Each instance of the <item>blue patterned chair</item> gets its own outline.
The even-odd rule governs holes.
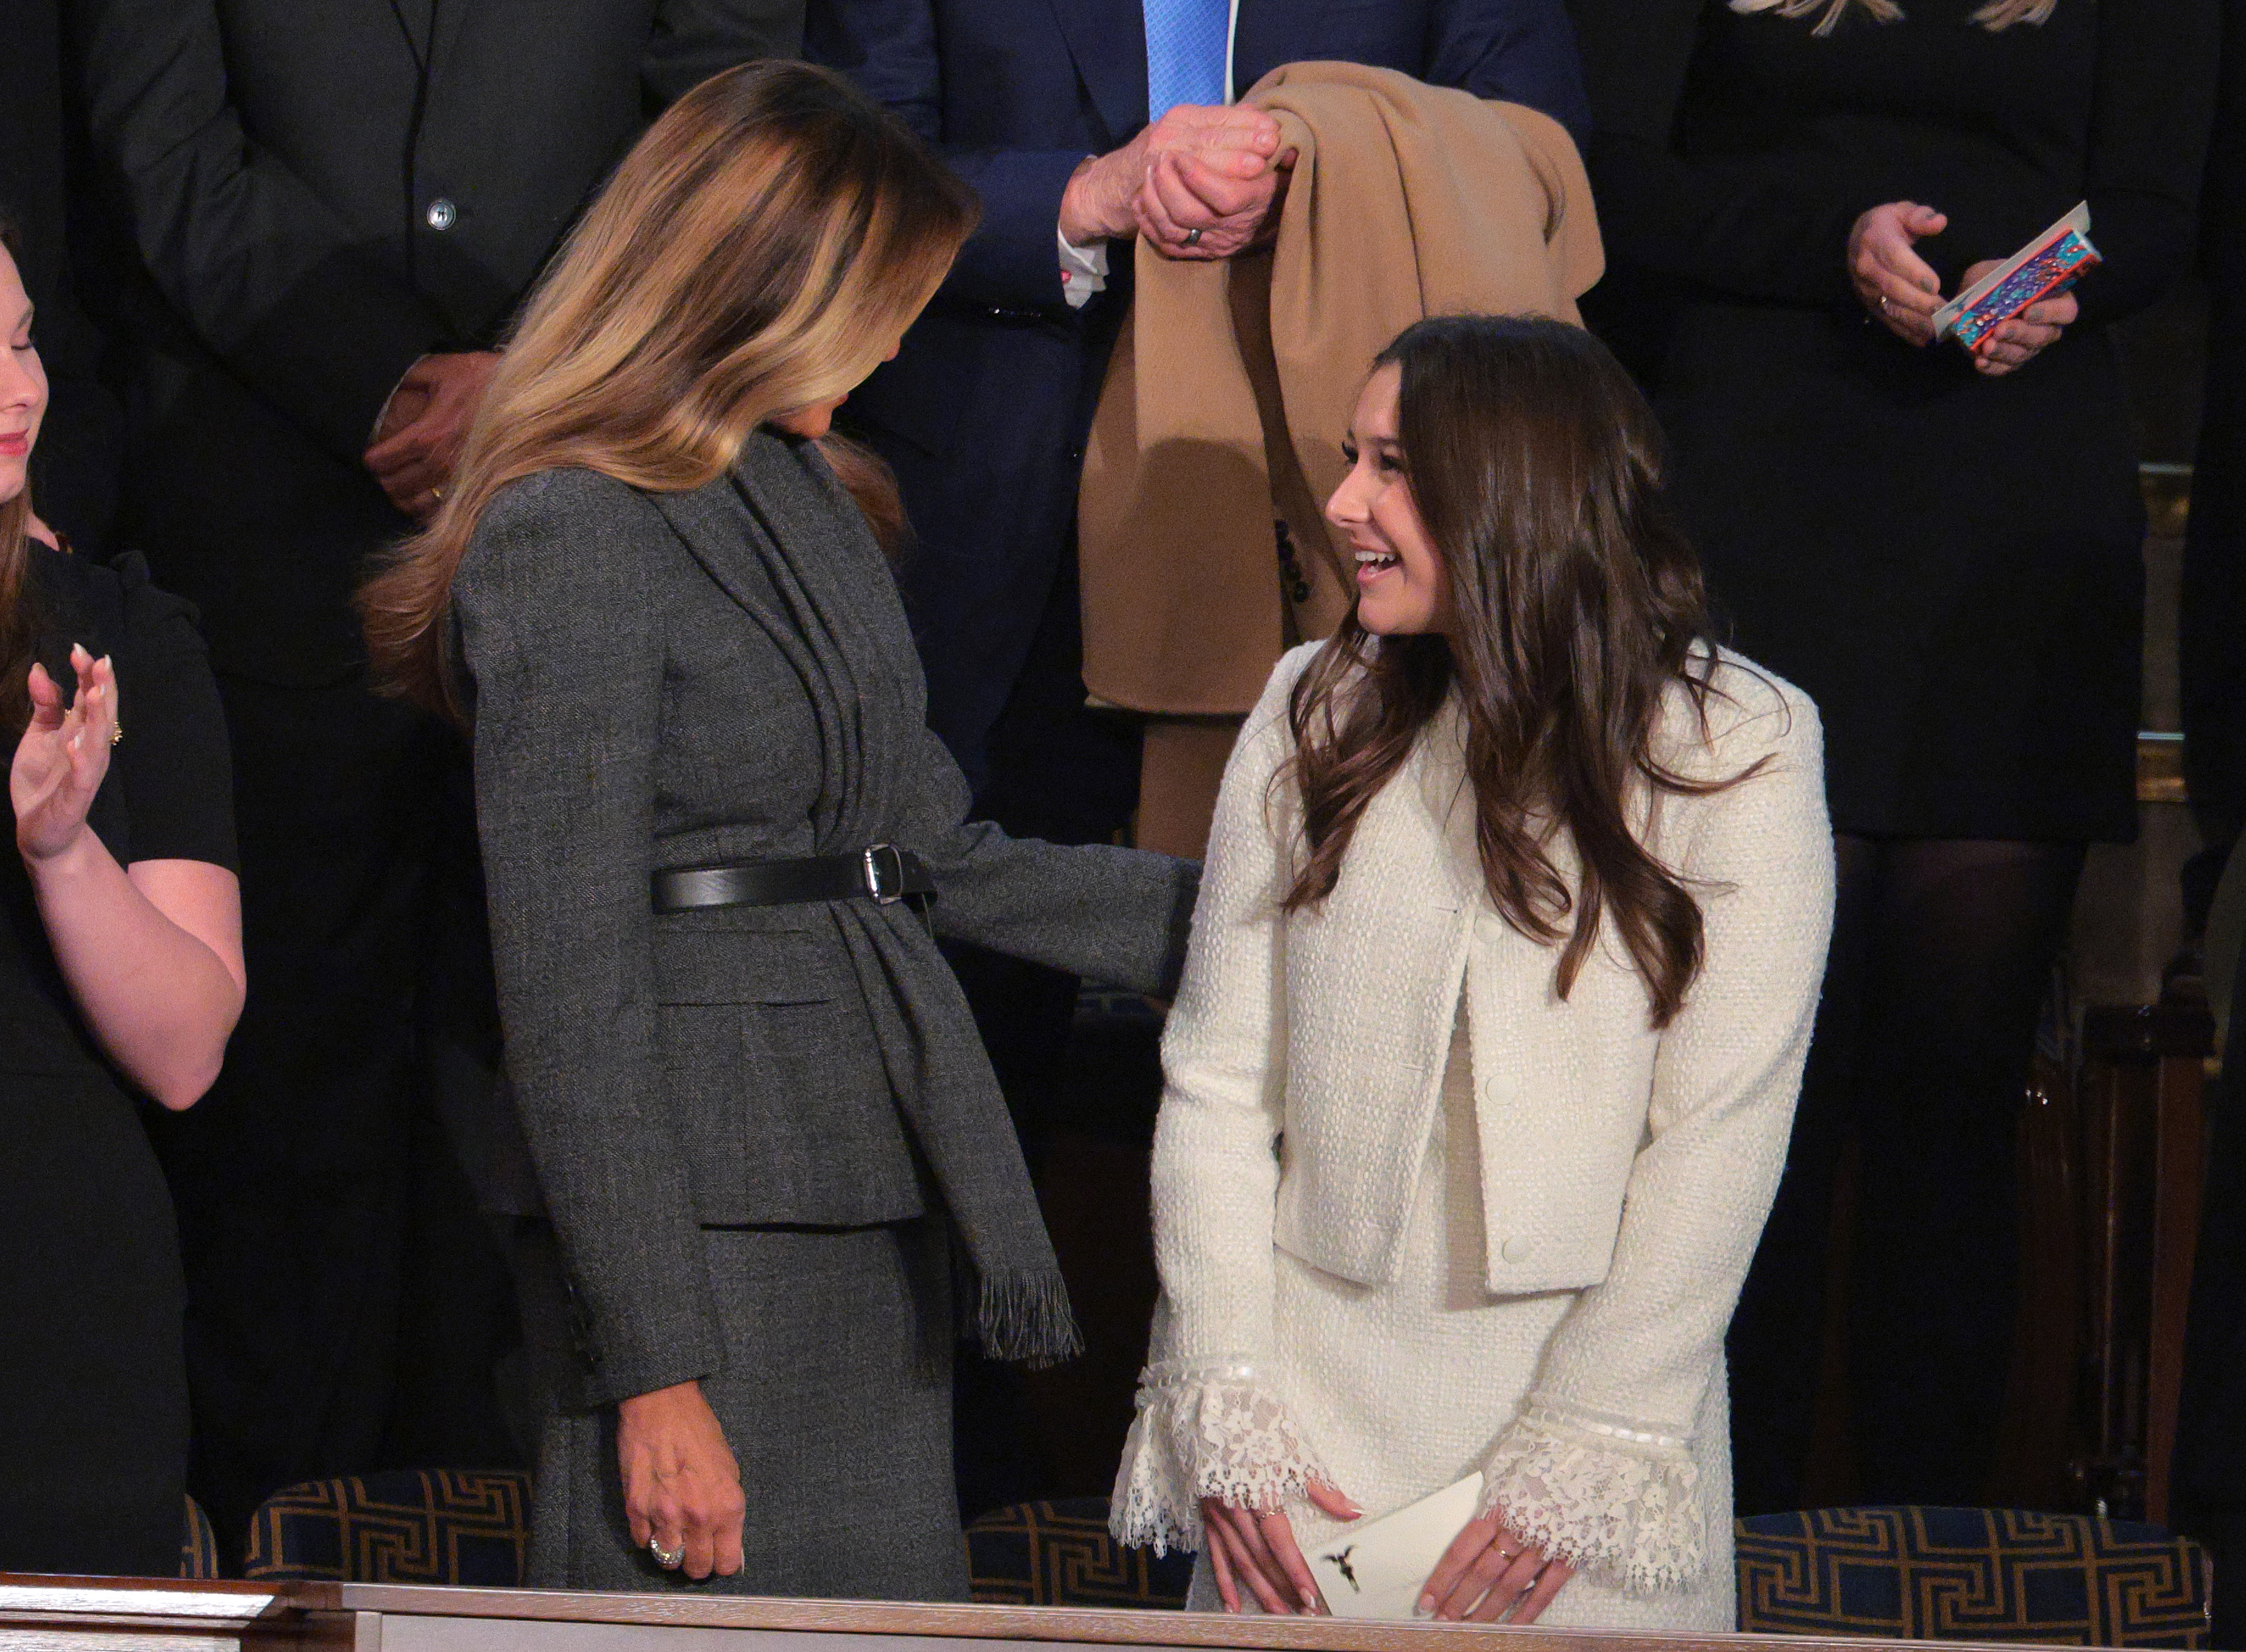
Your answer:
[[[1097,1497],[1016,1504],[985,1514],[966,1526],[971,1597],[979,1603],[1166,1609],[1182,1609],[1193,1563],[1191,1554],[1172,1553],[1158,1559],[1148,1550],[1126,1548],[1116,1543],[1107,1530],[1108,1500]]]
[[[2095,1646],[2202,1649],[2208,1645],[2211,1569],[2201,1547],[2150,1525],[2017,1511],[1898,1506],[1831,1509],[1753,1517],[1737,1523],[1738,1627],[1746,1631]]]
[[[399,1471],[310,1482],[283,1489],[264,1501],[252,1520],[244,1576],[258,1581],[331,1581],[506,1587],[521,1587],[527,1561],[530,1477],[516,1471]]]
[[[185,1515],[179,1574],[182,1580],[206,1581],[218,1578],[220,1570],[215,1533],[206,1513],[191,1495],[185,1499]]]

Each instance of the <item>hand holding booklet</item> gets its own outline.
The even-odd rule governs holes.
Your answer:
[[[1412,1504],[1375,1519],[1349,1526],[1305,1553],[1328,1609],[1337,1617],[1412,1620],[1421,1587],[1454,1538],[1475,1515],[1484,1480],[1478,1472]]]
[[[2102,261],[2089,238],[2090,210],[2085,201],[1998,267],[1936,311],[1933,317],[1935,339],[1954,337],[1969,350],[1976,350],[2000,323],[2018,316],[2032,305],[2072,287],[2083,273]]]

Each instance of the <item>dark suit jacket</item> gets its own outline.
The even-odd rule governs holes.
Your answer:
[[[2227,848],[2246,826],[2246,0],[2227,0],[2219,99],[2201,204],[2201,255],[2211,292],[2208,371],[2184,562],[2181,673],[2187,775],[2195,813],[2209,843]],[[2209,866],[2197,900],[2203,909],[2219,868]]]
[[[807,49],[846,71],[934,144],[979,194],[984,214],[936,303],[908,337],[900,357],[853,397],[852,419],[896,469],[921,545],[905,575],[930,685],[931,718],[975,779],[981,780],[983,740],[1020,667],[1061,554],[1068,547],[1083,442],[1128,286],[1126,269],[1080,313],[1064,302],[1055,239],[1061,193],[1080,160],[1126,143],[1147,123],[1147,75],[1140,0],[810,0]],[[1285,62],[1330,58],[1395,69],[1429,82],[1528,104],[1582,132],[1589,117],[1562,0],[1239,0],[1234,75],[1240,91]]]
[[[970,1112],[988,1127],[976,1141],[1034,1226],[1035,1204],[1003,1105],[956,979],[910,909],[861,900],[652,914],[650,869],[847,853],[884,840],[917,851],[936,875],[939,933],[1146,992],[1174,987],[1198,879],[1192,864],[1106,846],[1064,850],[966,822],[966,786],[927,726],[910,641],[886,565],[849,500],[803,446],[759,434],[731,472],[690,493],[648,494],[584,470],[548,472],[506,488],[486,512],[454,586],[461,656],[473,683],[477,799],[509,1071],[543,1193],[587,1318],[590,1400],[608,1401],[716,1370],[721,1359],[697,1224],[855,1225],[897,1220],[922,1210],[924,1166],[947,1190],[943,1124]]]
[[[221,666],[282,681],[330,681],[351,670],[358,650],[349,602],[368,551],[406,528],[358,462],[382,405],[407,367],[425,351],[492,343],[561,235],[655,110],[716,69],[796,49],[802,0],[370,0],[309,6],[289,0],[82,0],[78,51],[113,230],[101,282],[135,354],[132,521],[163,582],[199,602]]]

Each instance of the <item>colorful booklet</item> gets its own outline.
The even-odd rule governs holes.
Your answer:
[[[2090,210],[2085,201],[1996,269],[1936,311],[1933,318],[1936,339],[1954,337],[1966,350],[1976,350],[1995,328],[2042,299],[2071,288],[2082,273],[2102,261],[2089,238]]]
[[[1414,1617],[1419,1593],[1453,1539],[1474,1516],[1483,1485],[1483,1474],[1476,1472],[1414,1503],[1378,1519],[1350,1524],[1310,1551],[1307,1557],[1329,1611],[1339,1618],[1409,1620]]]

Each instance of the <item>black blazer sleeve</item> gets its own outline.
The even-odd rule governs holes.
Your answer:
[[[605,1404],[717,1371],[723,1356],[682,1142],[663,1093],[657,1046],[650,862],[664,663],[650,570],[677,552],[674,536],[652,506],[624,486],[582,471],[560,471],[514,484],[488,507],[453,588],[462,658],[473,689],[476,805],[509,1077],[550,1215],[583,1313],[589,1400]]]
[[[707,78],[746,61],[766,58],[793,58],[801,54],[805,0],[665,0],[657,9],[649,44],[642,64],[642,78],[653,104],[664,107]]]
[[[2097,74],[2086,187],[2095,242],[2106,262],[2077,284],[2083,322],[2112,322],[2152,303],[2186,265],[2191,254],[2199,188],[2214,112],[2222,23],[2216,0],[2100,0]]]
[[[98,156],[121,195],[138,249],[163,294],[211,350],[256,391],[337,456],[354,462],[365,446],[382,405],[410,364],[447,335],[441,319],[402,279],[355,245],[350,229],[296,177],[251,139],[231,101],[214,0],[84,0],[81,26],[88,110]]]
[[[1598,200],[1602,232],[1613,258],[1671,276],[1753,298],[1811,304],[1847,301],[1845,242],[1856,217],[1875,201],[1861,201],[1847,169],[1800,155],[1687,162],[1673,152],[1671,135],[1698,33],[1702,0],[1574,0],[1574,14],[1594,126],[1585,160]]]

